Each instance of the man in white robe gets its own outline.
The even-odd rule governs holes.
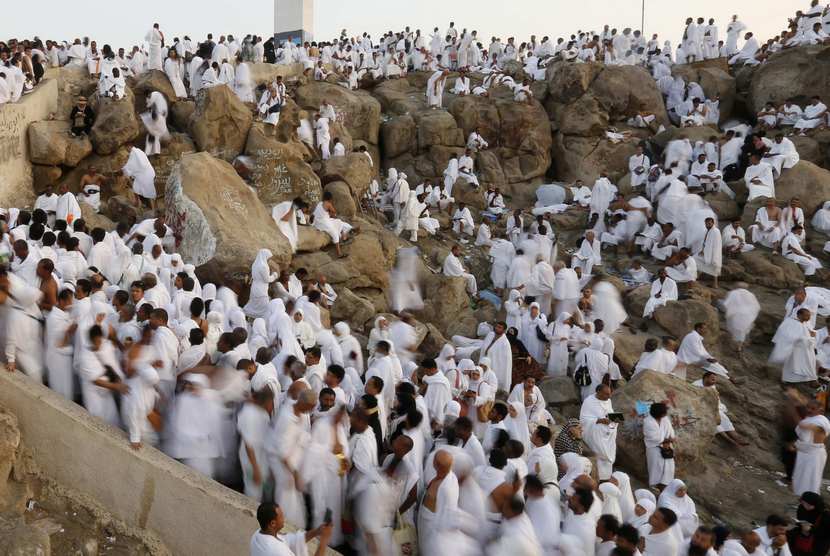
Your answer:
[[[631,178],[630,179],[632,188],[642,187],[647,182],[650,165],[650,158],[645,154],[642,146],[638,144],[636,153],[630,157],[628,165]]]
[[[136,202],[140,203],[146,199],[152,208],[154,208],[156,195],[155,180],[155,171],[146,154],[136,147],[132,147],[127,162],[122,169],[123,174],[132,180],[132,189],[138,198]]]
[[[454,245],[444,261],[443,266],[443,272],[444,276],[461,277],[466,281],[466,288],[468,293],[472,296],[477,296],[477,285],[475,276],[466,271],[461,261],[461,249],[459,245]]]
[[[650,516],[647,526],[647,533],[643,534],[645,547],[642,556],[679,556],[679,542],[674,527],[677,523],[678,517],[672,509],[664,508],[659,508]]]
[[[82,217],[82,212],[80,207],[74,194],[69,191],[68,184],[62,183],[59,189],[60,196],[59,196],[56,204],[55,217],[56,220],[63,220],[70,224],[75,220]]]
[[[295,403],[285,403],[266,438],[264,448],[269,469],[275,480],[275,500],[284,511],[287,521],[295,526],[299,526],[305,523],[305,506],[302,495],[303,485],[300,473],[300,466],[302,458],[309,441],[309,432],[306,427],[304,415],[313,411],[317,404],[317,396],[311,388],[300,391]]]
[[[46,319],[45,346],[45,363],[50,388],[63,396],[66,400],[74,401],[74,384],[73,361],[74,346],[72,341],[75,328],[71,313],[71,308],[73,297],[71,290],[63,290],[58,295],[57,303],[52,309]]]
[[[827,107],[818,96],[813,96],[809,104],[805,107],[799,120],[794,123],[794,128],[804,135],[806,130],[817,128],[826,122],[827,111]]]
[[[426,386],[426,390],[423,395],[426,406],[429,413],[427,417],[433,426],[443,426],[446,407],[449,402],[452,401],[452,391],[449,381],[443,373],[439,372],[434,360],[429,359],[422,361],[421,366],[425,372],[423,381]]]
[[[452,217],[452,226],[453,232],[459,235],[464,234],[471,236],[475,233],[475,224],[471,213],[469,209],[463,202],[459,202],[458,206]]]
[[[780,177],[784,169],[789,169],[795,166],[799,162],[800,157],[796,148],[792,141],[781,134],[777,134],[773,143],[765,157],[765,161],[773,167],[776,177]]]
[[[494,327],[492,332],[488,333],[481,345],[479,353],[479,365],[486,359],[496,376],[498,383],[498,389],[508,391],[512,385],[512,350],[508,339],[506,335],[507,325],[503,322],[497,322]]]
[[[602,265],[601,248],[601,243],[596,237],[594,231],[588,230],[586,232],[579,249],[573,256],[571,265],[574,269],[577,267],[581,268],[583,277],[591,275],[594,266],[598,266]]]
[[[617,188],[609,180],[606,173],[604,171],[596,181],[591,191],[590,215],[598,214],[600,221],[604,218],[605,213],[617,192]]]
[[[758,197],[762,197],[775,198],[775,192],[773,168],[770,164],[763,162],[758,155],[752,155],[751,160],[751,165],[747,167],[744,177],[744,180],[749,191],[747,203]]]
[[[442,554],[442,532],[449,532],[453,527],[453,517],[458,509],[459,489],[458,480],[452,470],[453,459],[450,453],[444,450],[439,450],[435,455],[433,463],[436,474],[426,487],[418,515],[419,552],[426,554]]]
[[[802,308],[797,311],[796,319],[785,318],[779,326],[772,340],[775,347],[769,357],[770,363],[782,366],[782,383],[804,383],[813,382],[817,379],[816,366],[816,333],[810,324],[811,314],[810,309]]]
[[[643,318],[651,318],[654,312],[657,308],[667,304],[670,301],[676,301],[678,298],[678,292],[676,282],[668,276],[665,268],[661,268],[658,272],[658,278],[653,281],[651,287],[650,296],[644,308]]]
[[[162,59],[162,49],[164,42],[164,36],[159,28],[159,24],[155,23],[145,36],[145,40],[149,46],[148,69],[151,70],[163,70]]]
[[[788,205],[781,209],[780,219],[780,223],[782,230],[790,230],[797,225],[802,226],[802,231],[798,236],[800,241],[803,242],[806,240],[806,236],[804,232],[805,220],[804,212],[801,207],[801,203],[799,197],[792,197]]]
[[[696,281],[698,272],[696,260],[691,254],[691,250],[685,247],[680,249],[677,255],[679,259],[673,266],[666,267],[667,275],[678,284]]]
[[[705,219],[706,232],[701,250],[695,257],[695,261],[700,272],[707,274],[713,277],[713,287],[718,288],[718,276],[720,275],[722,264],[722,250],[723,250],[721,233],[715,224],[715,219],[710,217]]]
[[[563,312],[567,312],[573,314],[577,309],[577,305],[580,294],[579,278],[576,273],[572,268],[568,268],[562,261],[558,261],[554,264],[555,278],[553,296],[555,303],[554,315],[559,315]]]
[[[428,106],[432,109],[438,109],[442,108],[443,93],[447,78],[449,74],[449,70],[439,70],[434,72],[427,81],[426,92]]]
[[[800,496],[805,492],[819,493],[821,489],[824,469],[827,459],[825,444],[827,437],[830,432],[830,421],[824,415],[823,404],[816,400],[810,400],[806,406],[807,416],[799,422],[796,428],[797,439],[796,444],[796,459],[792,482],[792,488],[795,495]]]
[[[706,349],[703,342],[704,336],[707,330],[705,323],[700,322],[695,324],[693,330],[688,333],[683,339],[677,353],[678,365],[673,374],[682,378],[686,378],[687,366],[692,365],[700,367],[707,371],[726,378],[729,378],[728,372]]]
[[[596,456],[597,471],[599,480],[604,481],[609,480],[613,471],[617,448],[616,444],[617,428],[617,423],[610,420],[609,415],[614,413],[611,398],[611,390],[609,386],[604,384],[600,384],[595,388],[595,392],[583,401],[580,411],[580,422],[583,429],[583,440]]]
[[[815,257],[807,253],[802,247],[801,241],[799,237],[803,232],[803,226],[797,224],[781,241],[781,254],[786,258],[795,262],[801,266],[804,272],[805,276],[811,276],[815,274],[817,269],[822,268],[821,262]]]
[[[770,248],[776,248],[778,244],[787,232],[783,228],[780,223],[781,215],[781,211],[776,205],[775,199],[770,197],[766,201],[765,206],[761,207],[756,211],[755,222],[749,229],[753,243],[759,243],[764,246]]]
[[[722,234],[723,245],[726,252],[731,255],[736,255],[740,253],[752,251],[755,247],[751,242],[747,242],[746,233],[742,226],[740,216],[736,217],[723,229]]]

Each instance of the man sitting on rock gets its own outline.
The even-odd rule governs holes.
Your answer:
[[[89,135],[95,119],[95,114],[91,107],[88,105],[86,97],[80,96],[77,101],[70,114],[70,119],[71,127],[70,131],[73,136],[78,137],[82,135]]]
[[[466,289],[471,296],[477,295],[477,284],[475,276],[466,271],[461,261],[461,249],[459,245],[454,245],[444,261],[443,266],[443,275],[454,277],[459,276],[464,278],[466,282]]]

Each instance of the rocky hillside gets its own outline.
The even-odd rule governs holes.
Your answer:
[[[140,117],[146,92],[160,90],[170,102],[171,140],[153,160],[157,175],[156,187],[169,222],[181,235],[180,251],[204,279],[232,283],[243,297],[256,250],[268,246],[276,264],[324,273],[340,294],[330,317],[349,321],[355,330],[367,334],[376,313],[388,312],[389,273],[399,248],[410,244],[386,230],[383,216],[363,208],[360,200],[372,181],[391,166],[406,172],[413,187],[425,179],[439,179],[452,153],[462,153],[468,133],[477,128],[492,147],[476,157],[477,173],[484,187],[493,183],[507,193],[510,207],[529,207],[538,184],[581,179],[589,185],[603,172],[628,193],[628,160],[639,140],[647,140],[657,153],[673,138],[705,139],[720,132],[712,127],[681,129],[670,126],[661,94],[649,74],[641,68],[559,63],[549,68],[546,80],[534,83],[534,102],[517,104],[508,89],[494,88],[488,98],[445,95],[443,111],[426,109],[424,92],[427,75],[414,73],[403,79],[374,83],[354,93],[330,82],[305,82],[288,74],[290,101],[283,111],[276,136],[266,135],[251,110],[224,86],[210,89],[194,100],[176,100],[164,75],[154,70],[129,83],[128,98],[118,102],[95,98],[95,84],[80,71],[62,70],[58,78],[61,92],[57,120],[34,123],[29,127],[29,146],[37,190],[64,183],[77,192],[80,175],[93,165],[113,179],[104,194],[102,215],[89,215],[89,225],[109,227],[143,218],[125,198],[129,186],[119,174],[130,145],[144,145]],[[684,412],[682,471],[699,506],[720,521],[746,526],[794,499],[776,484],[779,425],[777,414],[782,395],[776,370],[765,366],[771,340],[792,289],[806,281],[796,264],[760,249],[725,263],[720,289],[698,284],[682,299],[658,311],[646,328],[624,328],[616,334],[617,357],[624,370],[631,370],[647,338],[671,335],[680,338],[699,320],[710,324],[706,343],[741,385],[720,384],[721,395],[739,432],[752,443],[741,452],[714,439],[717,405],[697,389],[647,376],[617,393],[617,404],[628,409],[635,399],[675,398]],[[804,99],[817,93],[829,98],[830,48],[809,46],[776,54],[765,65],[731,75],[722,60],[673,68],[675,73],[699,82],[708,96],[720,95],[723,120],[749,117],[767,100]],[[425,308],[418,314],[422,352],[434,354],[453,333],[474,336],[477,322],[498,316],[496,309],[485,302],[470,303],[462,279],[445,277],[436,272],[452,241],[450,232],[420,241]],[[298,252],[294,255],[269,215],[274,204],[300,195],[314,204],[324,191],[332,191],[338,211],[361,230],[338,259],[324,234],[303,227]],[[796,141],[802,160],[776,183],[780,204],[798,194],[809,217],[830,195],[830,131],[820,131]],[[310,118],[325,98],[339,113],[331,132],[351,150],[365,145],[375,164],[358,154],[325,162],[298,140],[295,131],[301,118]],[[738,282],[746,283],[762,303],[762,311],[743,356],[738,355],[715,304]],[[89,94],[99,117],[89,139],[69,139],[65,121],[75,94]],[[631,264],[627,254],[610,252],[606,259],[605,276],[622,289],[630,315],[641,315],[648,289],[625,290],[617,276]],[[737,200],[718,195],[709,201],[721,220],[742,214],[748,226],[757,207],[746,203],[744,183],[731,184]],[[575,211],[553,217],[563,258],[585,224],[585,212]],[[578,408],[571,383],[552,380],[545,385],[546,396],[558,416],[574,414]],[[489,283],[487,253],[465,245],[466,262],[484,288]],[[621,438],[621,458],[636,477],[643,477],[635,464],[643,449],[636,436]],[[626,126],[627,119],[641,112],[650,112],[668,129],[659,135]],[[455,189],[476,213],[484,207],[483,196],[460,184]],[[815,255],[827,239],[808,228],[808,245]],[[275,68],[260,65],[252,70],[259,84],[271,79]],[[609,128],[631,133],[630,139],[614,144],[605,134]],[[822,271],[808,282],[827,286],[828,271]]]

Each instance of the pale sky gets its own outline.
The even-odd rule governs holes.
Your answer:
[[[375,39],[386,30],[400,30],[407,25],[428,35],[436,25],[443,33],[452,19],[459,29],[476,30],[486,48],[492,35],[503,37],[515,36],[518,44],[533,35],[565,38],[578,30],[600,31],[605,23],[620,29],[640,27],[641,0],[528,0],[520,1],[478,0],[363,0],[348,2],[341,0],[316,0],[314,37],[320,40],[331,40],[345,27],[352,36],[368,31]],[[249,33],[266,36],[273,33],[273,0],[143,0],[137,4],[121,0],[107,4],[90,0],[37,0],[37,10],[21,9],[5,10],[0,21],[0,39],[37,36],[62,40],[88,35],[102,44],[109,43],[115,48],[138,44],[155,21],[159,22],[168,39],[187,34],[194,40],[203,40],[208,32],[241,36]],[[808,8],[810,0],[695,0],[686,4],[675,0],[646,0],[645,30],[647,38],[657,32],[662,40],[671,39],[674,48],[681,37],[686,17],[714,17],[723,37],[732,14],[736,14],[762,42],[779,33],[796,10]]]

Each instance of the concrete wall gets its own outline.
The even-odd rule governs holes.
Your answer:
[[[58,89],[56,80],[46,78],[29,94],[23,96],[19,102],[0,105],[0,207],[22,207],[32,205],[35,197],[32,187],[32,170],[28,155],[27,129],[30,122],[48,119],[50,115],[55,113],[57,106]]]
[[[158,536],[174,555],[214,554],[218,556],[247,554],[250,536],[257,527],[255,516],[256,504],[250,499],[198,474],[154,449],[145,447],[136,452],[131,449],[123,432],[93,418],[82,408],[65,400],[44,386],[37,384],[20,374],[8,374],[0,368],[0,405],[16,414],[24,445],[31,451],[38,466],[46,475],[58,483],[91,496],[114,516],[130,525],[150,530]]]

